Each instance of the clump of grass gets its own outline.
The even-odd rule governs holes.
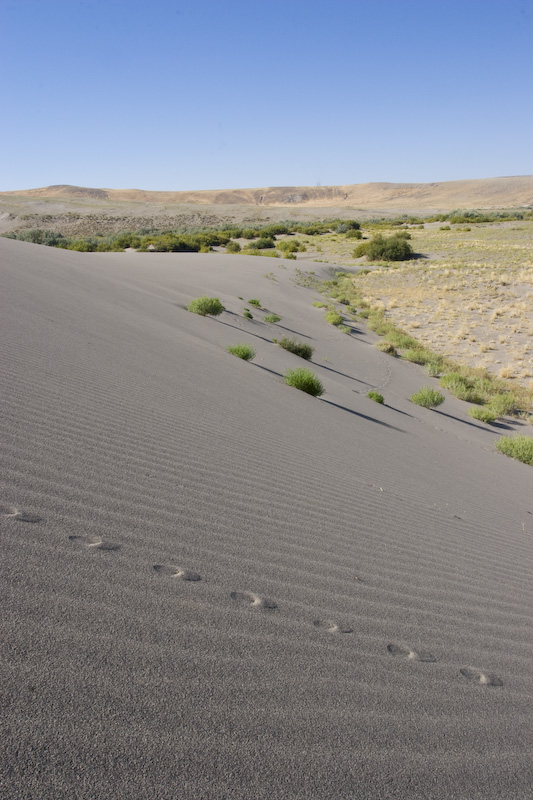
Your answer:
[[[334,310],[329,310],[331,311],[326,312],[325,317],[326,321],[333,325],[337,326],[343,323],[343,317]]]
[[[312,356],[314,351],[313,347],[308,344],[291,339],[287,337],[283,337],[279,340],[275,339],[273,341],[286,350],[308,361]]]
[[[284,376],[284,380],[287,385],[292,386],[298,389],[314,396],[319,396],[323,394],[324,390],[323,386],[317,375],[310,370],[301,367],[296,369],[287,371]]]
[[[327,306],[328,305],[320,301],[317,301],[313,303],[313,306],[317,308],[326,308]]]
[[[403,358],[409,361],[420,365],[424,365],[434,360],[434,355],[430,352],[426,350],[417,348],[406,350],[402,355]]]
[[[495,445],[498,450],[506,455],[516,459],[522,462],[533,466],[533,437],[525,435],[516,435],[509,437],[502,437],[496,441]]]
[[[381,394],[374,390],[372,390],[367,393],[367,397],[378,403],[383,404],[384,402],[384,398]]]
[[[483,397],[476,390],[473,382],[464,376],[457,372],[450,372],[440,377],[440,383],[442,387],[448,389],[456,398],[469,402],[479,404],[483,402]]]
[[[245,309],[243,312],[243,317],[247,318],[248,319],[253,319],[253,316],[249,310],[250,309]]]
[[[515,409],[515,399],[510,393],[502,394],[496,394],[491,397],[487,405],[490,410],[499,417],[509,414]]]
[[[247,301],[249,304],[254,306],[257,307],[261,307],[261,303],[259,299],[251,299]]]
[[[425,370],[429,376],[434,377],[438,377],[441,373],[442,369],[442,365],[440,361],[429,360],[425,365]]]
[[[497,419],[497,415],[485,407],[476,405],[469,408],[468,413],[471,417],[480,421],[490,424],[494,423]]]
[[[214,316],[220,315],[225,309],[219,299],[217,298],[206,296],[202,296],[191,301],[187,306],[187,310],[193,313],[203,316],[209,315]]]
[[[384,353],[394,356],[398,354],[395,346],[391,342],[384,340],[386,341],[380,341],[376,343],[377,349]]]
[[[227,351],[228,352],[246,361],[253,359],[257,352],[249,345],[245,343],[241,343],[233,346],[228,346]]]
[[[274,313],[270,313],[264,317],[264,321],[271,323],[276,323],[280,321],[281,317]]]
[[[410,397],[411,402],[426,408],[434,408],[442,404],[445,399],[444,395],[438,391],[426,386],[421,389],[421,390]]]

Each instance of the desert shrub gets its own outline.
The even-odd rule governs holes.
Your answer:
[[[72,240],[68,245],[66,249],[82,252],[91,252],[95,251],[96,247],[87,240]]]
[[[254,318],[251,312],[247,309],[246,308],[243,312],[243,317],[248,319],[252,319]]]
[[[243,343],[232,346],[228,346],[227,351],[228,352],[244,360],[248,361],[254,358],[256,352],[249,344]]]
[[[394,356],[398,354],[395,346],[391,342],[384,340],[386,341],[380,341],[376,343],[377,349],[384,353]]]
[[[351,229],[347,231],[346,236],[347,239],[353,239],[351,238],[358,240],[362,239],[363,235],[361,231],[359,230]]]
[[[313,306],[317,308],[327,308],[327,304],[324,303],[320,301],[317,301],[313,303]]]
[[[448,225],[444,226],[441,226],[440,229],[442,231],[450,231],[451,229],[452,228]]]
[[[207,253],[212,252],[212,248],[208,245],[206,244],[202,244],[200,247],[199,252],[202,253]]]
[[[434,358],[433,354],[430,352],[421,348],[407,349],[402,355],[404,359],[409,361],[420,365],[424,365],[432,361]]]
[[[388,261],[398,261],[411,259],[414,254],[412,248],[406,239],[411,235],[403,233],[399,233],[387,238],[378,233],[370,242],[365,242],[359,245],[353,252],[353,257],[357,258],[365,254],[371,261],[383,260]]]
[[[264,321],[268,322],[269,323],[276,323],[280,321],[281,317],[278,315],[274,313],[270,313],[264,317]]]
[[[226,252],[229,253],[237,253],[241,251],[241,247],[239,243],[231,240],[227,243],[226,248]]]
[[[496,441],[495,445],[498,450],[506,455],[514,458],[522,462],[533,466],[533,437],[525,435],[516,435],[509,437],[502,437]]]
[[[294,253],[301,251],[306,251],[306,247],[300,242],[296,239],[288,239],[277,242],[277,248],[285,254]]]
[[[384,397],[379,393],[376,391],[372,390],[367,393],[367,397],[378,403],[383,404],[384,402]]]
[[[364,319],[368,319],[369,318],[371,314],[371,310],[367,308],[364,308],[359,310],[359,316]]]
[[[187,306],[187,310],[193,313],[203,316],[209,315],[214,316],[220,315],[225,309],[218,298],[206,296],[202,296],[191,301]]]
[[[261,307],[261,303],[259,299],[249,299],[248,302],[249,304],[254,306],[257,307]]]
[[[295,253],[291,252],[287,253],[284,257],[290,260],[296,260],[296,256]]]
[[[509,414],[514,410],[516,404],[515,400],[511,394],[507,393],[508,394],[494,394],[487,405],[488,409],[499,417]]]
[[[350,334],[351,333],[351,329],[349,326],[341,324],[342,325],[338,325],[337,327],[339,331],[346,334]]]
[[[274,248],[275,246],[274,239],[270,238],[261,237],[255,241],[250,242],[247,247],[248,249],[252,249],[256,250]]]
[[[426,386],[421,389],[421,390],[410,397],[411,402],[426,408],[434,408],[442,404],[445,399],[444,395],[438,391]]]
[[[342,324],[343,320],[342,316],[334,310],[329,310],[331,311],[326,312],[325,317],[326,321],[335,326]]]
[[[449,390],[457,398],[467,402],[476,403],[483,403],[483,397],[476,391],[472,382],[467,378],[457,372],[451,372],[442,376],[439,381],[441,386]]]
[[[441,363],[437,361],[431,360],[425,364],[425,369],[428,375],[432,377],[438,377],[442,370]]]
[[[486,423],[493,423],[497,419],[497,415],[492,412],[488,409],[482,406],[475,405],[468,409],[468,414],[474,419],[482,421]]]
[[[312,356],[314,351],[311,345],[291,339],[287,337],[283,337],[279,340],[275,340],[276,343],[284,349],[304,359],[309,360]]]
[[[298,389],[314,396],[319,396],[323,394],[324,390],[323,386],[317,375],[310,370],[301,367],[293,370],[289,370],[285,373],[284,378],[285,383]]]

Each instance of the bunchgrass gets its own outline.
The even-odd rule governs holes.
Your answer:
[[[488,408],[481,406],[476,405],[469,408],[468,413],[471,417],[477,420],[490,424],[494,423],[496,420],[498,415],[492,412]]]
[[[378,341],[376,344],[377,349],[384,353],[388,354],[392,356],[396,356],[397,352],[396,348],[391,342],[384,340],[386,341]]]
[[[335,326],[342,324],[344,318],[340,314],[333,310],[329,310],[331,311],[326,312],[325,317],[326,321]]]
[[[533,466],[533,437],[526,435],[515,435],[508,437],[504,436],[497,440],[495,445],[498,450],[506,455],[516,459],[522,462]]]
[[[311,345],[291,339],[287,337],[283,337],[279,340],[274,340],[274,342],[284,349],[308,361],[312,357],[314,350]]]
[[[224,307],[218,298],[206,296],[202,296],[191,301],[187,306],[187,310],[193,313],[203,316],[209,315],[212,316],[219,316],[225,309]]]
[[[384,404],[384,397],[378,392],[374,390],[372,390],[367,393],[367,397],[380,404]]]
[[[253,359],[256,354],[256,352],[253,347],[245,343],[235,345],[226,347],[228,352],[246,361]]]
[[[326,308],[327,306],[327,304],[323,302],[319,301],[317,301],[313,303],[313,306],[317,308]]]
[[[286,384],[316,397],[321,395],[325,392],[323,386],[317,375],[310,370],[300,367],[286,372],[284,376],[284,380]]]
[[[278,315],[274,313],[270,313],[264,317],[264,321],[271,323],[277,323],[277,322],[281,321],[281,317]]]
[[[249,299],[248,302],[249,304],[254,306],[257,307],[261,307],[261,303],[259,299]]]
[[[438,391],[426,386],[421,389],[421,390],[410,397],[411,402],[426,408],[434,408],[442,404],[445,399],[444,395]]]
[[[250,311],[247,309],[246,308],[243,312],[243,317],[247,319],[252,319],[254,318]]]

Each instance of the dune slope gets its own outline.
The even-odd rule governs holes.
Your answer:
[[[277,800],[292,798],[522,798],[533,780],[528,744],[531,719],[531,538],[533,531],[531,469],[494,451],[495,430],[467,418],[465,404],[449,397],[439,413],[412,406],[407,397],[430,380],[416,366],[389,359],[372,346],[373,338],[355,326],[349,337],[326,323],[312,303],[317,294],[294,283],[292,262],[210,254],[82,254],[0,239],[2,318],[2,570],[4,719],[3,798],[214,798]],[[284,385],[281,374],[301,360],[271,343],[279,335],[297,336],[315,347],[312,365],[327,390],[321,400]],[[227,309],[217,320],[187,313],[189,299],[205,293],[219,297]],[[262,322],[265,310],[244,321],[239,297],[254,298],[283,318],[278,326]],[[236,342],[249,342],[258,352],[249,364],[224,351]],[[365,397],[371,387],[386,395],[383,407]]]

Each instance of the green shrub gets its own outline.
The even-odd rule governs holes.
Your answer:
[[[301,367],[296,369],[287,371],[284,376],[284,380],[287,385],[292,386],[298,389],[314,396],[319,396],[323,394],[324,390],[323,386],[317,375],[310,370]]]
[[[191,301],[187,306],[187,310],[193,313],[203,316],[209,315],[214,316],[220,315],[225,309],[218,298],[206,296],[202,296]]]
[[[425,369],[428,375],[432,377],[438,377],[440,374],[442,369],[440,361],[429,360],[425,365]]]
[[[249,304],[254,306],[257,307],[261,307],[261,303],[259,299],[251,299],[247,301],[250,303]]]
[[[237,253],[241,251],[241,247],[239,243],[231,240],[226,244],[226,252],[229,253]]]
[[[525,435],[516,435],[509,437],[502,437],[496,441],[495,445],[498,450],[506,455],[516,459],[522,462],[533,466],[533,437]]]
[[[440,229],[442,231],[447,231],[451,230],[451,227],[448,225],[444,226],[441,226]]]
[[[426,408],[434,408],[442,404],[445,399],[444,395],[438,391],[425,386],[417,393],[413,394],[410,398],[411,402]]]
[[[362,239],[362,232],[359,230],[350,229],[352,230],[348,230],[346,234],[346,239],[351,238],[359,240]]]
[[[277,323],[277,322],[281,321],[281,317],[278,315],[274,313],[270,313],[264,317],[264,321],[265,321],[269,323]]]
[[[346,334],[350,334],[351,333],[351,329],[349,326],[345,325],[338,325],[337,327],[339,331]]]
[[[411,236],[405,233],[397,233],[390,237],[384,237],[379,233],[369,242],[362,243],[354,250],[353,257],[357,258],[365,254],[371,261],[383,260],[388,261],[398,261],[411,259],[414,253],[406,238]]]
[[[367,393],[367,397],[378,403],[383,404],[384,402],[384,397],[379,393],[376,391],[372,390]]]
[[[475,389],[473,383],[469,379],[457,372],[451,372],[442,376],[439,381],[441,386],[447,389],[456,397],[464,401],[478,404],[483,402],[483,398]]]
[[[497,415],[490,411],[489,409],[482,406],[475,405],[468,409],[468,413],[472,418],[491,424],[497,419]]]
[[[376,343],[376,346],[380,351],[393,356],[397,356],[397,351],[395,346],[391,342],[387,341],[380,341]]]
[[[249,319],[253,319],[253,315],[251,313],[248,309],[245,309],[243,312],[243,317]]]
[[[415,348],[406,350],[402,355],[404,359],[420,365],[424,365],[432,361],[434,357],[432,353],[421,348],[419,349]]]
[[[262,237],[252,242],[248,245],[248,249],[265,249],[274,248],[275,246],[274,240],[271,238],[266,238]]]
[[[317,301],[313,303],[313,306],[317,308],[326,308],[327,306],[328,305],[320,301]]]
[[[246,361],[253,359],[257,352],[249,345],[244,343],[232,346],[228,346],[227,351],[228,352]]]
[[[342,324],[343,320],[342,316],[335,311],[330,309],[325,315],[326,321],[335,326]]]
[[[498,417],[504,416],[511,413],[515,407],[515,400],[511,394],[494,394],[491,398],[487,405],[491,412],[495,414]]]
[[[283,337],[279,340],[273,340],[284,349],[304,359],[309,360],[312,356],[314,351],[312,346],[305,343],[296,341],[287,337]]]

